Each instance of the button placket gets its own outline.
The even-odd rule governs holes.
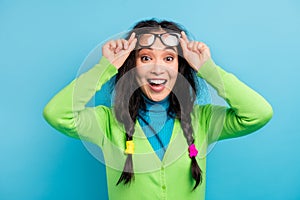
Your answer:
[[[162,195],[162,199],[166,199],[166,188],[167,190],[166,186],[165,173],[165,169],[163,165],[162,164],[160,172],[161,176],[161,183]]]

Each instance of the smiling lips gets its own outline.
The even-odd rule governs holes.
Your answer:
[[[166,79],[148,79],[147,82],[148,80],[148,85],[151,90],[155,92],[160,92],[164,90],[165,86],[165,85],[167,81]]]

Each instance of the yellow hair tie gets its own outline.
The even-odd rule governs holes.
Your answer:
[[[133,154],[134,152],[134,144],[132,140],[128,141],[126,141],[126,146],[125,153],[128,154]]]

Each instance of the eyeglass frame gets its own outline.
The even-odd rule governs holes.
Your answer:
[[[179,38],[182,36],[178,33],[167,32],[165,33],[158,34],[152,33],[146,33],[138,34],[137,36],[138,44],[139,46],[144,48],[145,47],[149,47],[153,45],[156,40],[157,36],[159,38],[163,45],[164,44],[166,46],[168,46],[173,47],[178,46],[179,42]],[[149,45],[140,45],[140,37],[145,34],[149,34],[154,35],[154,39],[152,43]],[[173,46],[174,45],[169,45],[164,42],[162,38],[163,34],[164,36],[165,34],[169,34],[175,36],[177,39],[177,44]]]

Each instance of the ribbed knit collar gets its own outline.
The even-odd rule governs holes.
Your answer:
[[[169,96],[162,100],[157,102],[157,101],[150,100],[150,99],[143,94],[142,96],[145,101],[144,100],[145,104],[145,111],[148,112],[167,112],[170,104],[169,103]]]

